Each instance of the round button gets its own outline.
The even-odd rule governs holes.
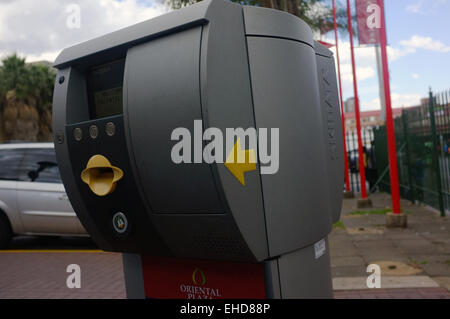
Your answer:
[[[127,231],[128,225],[128,221],[125,215],[121,212],[117,212],[113,217],[112,223],[114,228],[117,233],[122,234]]]
[[[83,137],[83,133],[81,129],[82,128],[75,128],[73,132],[74,137],[76,141],[81,141],[82,137]]]
[[[109,136],[113,136],[115,133],[116,128],[114,123],[112,122],[108,122],[107,124],[106,122],[105,128],[106,134]]]
[[[91,125],[89,128],[89,132],[90,136],[92,139],[96,139],[98,136],[98,127],[95,125]]]
[[[64,133],[60,132],[56,132],[55,137],[56,140],[58,144],[60,144],[64,143]]]

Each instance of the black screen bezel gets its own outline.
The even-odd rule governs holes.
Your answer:
[[[111,116],[114,116],[123,114],[123,100],[122,103],[121,113],[113,113],[106,115],[99,115],[97,111],[97,106],[95,102],[95,93],[99,91],[104,90],[120,87],[122,88],[122,97],[123,95],[123,91],[125,62],[125,58],[118,59],[90,67],[86,74],[86,85],[88,101],[89,111],[89,116],[91,120],[95,119],[99,119]],[[119,67],[119,75],[108,79],[112,81],[113,85],[109,85],[105,84],[99,88],[94,87],[94,80],[92,74],[96,70],[106,67],[111,65]]]

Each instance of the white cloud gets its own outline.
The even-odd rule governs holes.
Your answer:
[[[360,65],[362,66],[373,65],[376,61],[376,52],[374,46],[361,46],[359,47],[355,46],[355,59],[358,66]],[[408,55],[413,53],[417,50],[411,47],[396,47],[388,46],[387,50],[389,62],[392,62],[400,58]],[[339,41],[339,51],[340,59],[341,63],[351,63],[350,46],[350,41]],[[334,39],[326,39],[325,41],[330,43],[334,43]],[[336,56],[336,48],[332,47],[331,49]]]
[[[423,0],[421,0],[419,1],[411,4],[406,7],[406,9],[408,12],[415,13],[419,13],[423,4]]]
[[[166,12],[167,8],[161,4],[161,0],[154,0],[151,6],[145,6],[140,0],[102,0],[98,1],[86,0],[24,0],[6,1],[2,0],[0,4],[0,53],[4,55],[14,52],[27,56],[28,61],[43,59],[54,60],[58,53],[64,48],[151,18]],[[79,5],[80,9],[81,24],[79,29],[68,29],[66,22],[70,13],[66,13],[66,7],[73,2]]]
[[[358,82],[373,78],[377,76],[376,67],[376,52],[374,46],[362,46],[360,47],[355,47],[355,58]],[[350,41],[339,41],[339,54],[341,66],[341,75],[344,89],[351,88],[350,85],[353,81],[350,50]],[[405,47],[395,48],[388,46],[387,49],[389,61],[390,62],[400,59],[400,58],[415,52],[415,48],[409,48]],[[329,39],[327,38],[323,40],[330,43],[334,43],[334,39]],[[336,58],[336,48],[332,46],[331,50]]]
[[[378,98],[373,99],[368,101],[365,100],[361,100],[361,110],[363,111],[376,110],[381,108],[380,99]]]
[[[391,93],[391,103],[393,108],[399,108],[411,106],[415,106],[420,105],[420,101],[423,97],[419,94],[407,94],[395,93]],[[381,105],[380,98],[377,98],[372,100],[366,101],[361,101],[361,109],[365,111],[372,110],[380,109]]]
[[[51,51],[45,52],[38,54],[33,54],[23,55],[25,54],[19,52],[18,55],[26,59],[26,63],[27,62],[44,61],[43,60],[52,62],[53,61],[54,61],[60,52],[59,50],[57,51]],[[12,53],[11,51],[5,51],[1,52],[0,50],[0,59],[4,58]],[[18,53],[15,51],[14,51],[14,52]]]
[[[378,94],[379,90],[379,86],[375,85],[371,86],[362,86],[359,88],[358,89],[359,94],[362,96],[362,95],[371,94]]]
[[[414,35],[408,40],[404,40],[400,42],[400,44],[410,49],[422,49],[439,52],[445,53],[450,52],[450,46],[448,46],[441,42],[442,41],[435,40],[430,37],[423,37],[418,35]]]
[[[367,67],[357,67],[356,71],[356,76],[358,81],[362,81],[371,78],[375,76],[375,72],[374,68],[370,66],[365,66]],[[341,76],[342,80],[347,82],[349,83],[353,83],[353,80],[352,65],[348,63],[344,64],[341,64]]]
[[[446,0],[419,0],[415,2],[406,6],[406,11],[411,13],[418,14],[426,14],[435,13],[439,10],[441,6],[446,4],[450,1]]]
[[[388,46],[387,49],[388,57],[389,61],[394,61],[400,58],[416,52],[416,49],[411,47],[407,47],[395,48]]]
[[[387,50],[389,62],[393,62],[412,54],[422,49],[444,52],[448,50],[447,46],[440,42],[432,39],[415,35],[408,40],[401,41],[396,47],[388,46]],[[358,82],[377,77],[376,60],[376,50],[374,46],[363,46],[359,47],[355,47],[355,56]],[[339,53],[341,65],[341,73],[344,96],[353,96],[353,91],[352,84],[353,80],[351,64],[350,45],[349,41],[339,41]],[[402,95],[393,95],[396,99],[396,103],[400,106],[409,104],[406,96]],[[362,102],[368,109],[379,108],[379,101],[372,100],[370,101]],[[333,44],[335,39],[327,38],[323,40]],[[365,92],[361,91],[360,94],[373,94],[373,92]],[[336,56],[336,48],[332,47],[331,49]],[[411,75],[414,79],[418,80],[418,77]]]
[[[400,41],[399,46],[394,47],[388,45],[387,50],[389,62],[392,62],[414,53],[419,49],[445,53],[450,52],[450,47],[439,41],[435,40],[430,37],[425,37],[417,35],[413,35],[409,40]],[[361,46],[359,47],[355,46],[355,57],[357,68],[372,66],[376,64],[376,50],[374,46]],[[351,63],[350,46],[350,41],[339,41],[339,52],[341,64]],[[334,43],[334,39],[327,38],[323,41]],[[336,56],[336,48],[332,47],[331,49]]]
[[[365,46],[367,47],[355,47],[355,59],[357,63],[362,65],[373,62],[375,58],[375,52],[373,47]],[[350,41],[339,41],[339,51],[340,59],[341,63],[351,63],[350,46]],[[331,43],[335,43],[334,39],[327,39],[324,41]],[[336,48],[332,47],[331,49],[335,55],[336,53]]]
[[[422,97],[420,94],[406,94],[392,93],[391,95],[391,99],[392,107],[397,108],[402,107],[415,106],[420,105],[420,101]]]
[[[409,94],[391,93],[391,104],[393,108],[398,108],[414,106],[420,105],[420,101],[422,97],[420,94]],[[361,101],[361,109],[365,111],[370,110],[380,109],[381,105],[380,98],[376,98],[368,101]]]
[[[415,79],[419,79],[420,76],[418,75],[420,74],[414,73],[413,72],[412,77]]]

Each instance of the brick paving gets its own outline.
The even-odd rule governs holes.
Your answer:
[[[335,299],[450,299],[450,293],[447,289],[443,288],[398,288],[394,289],[377,289],[355,290],[338,291],[334,292]]]
[[[448,286],[450,275],[450,217],[440,217],[438,213],[424,206],[414,205],[407,201],[402,201],[402,208],[408,215],[408,229],[390,229],[385,227],[385,215],[369,213],[371,211],[389,208],[391,204],[389,194],[372,194],[371,198],[375,207],[367,209],[356,209],[356,199],[344,200],[341,221],[341,225],[333,230],[329,237],[332,272],[333,277],[354,277],[367,276],[366,268],[369,264],[383,261],[390,262],[400,262],[405,264],[405,270],[411,271],[415,269],[414,273],[418,275],[427,275],[438,280]],[[385,269],[384,275],[390,275],[389,269]],[[356,211],[364,212],[368,214],[355,214]]]
[[[0,298],[34,298],[87,298],[125,298],[125,290],[121,255],[112,253],[84,252],[67,253],[63,252],[50,253],[44,252],[0,252]],[[78,264],[81,269],[81,288],[67,288],[66,281],[70,273],[65,272],[69,264]]]

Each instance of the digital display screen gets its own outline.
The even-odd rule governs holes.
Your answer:
[[[87,78],[88,95],[90,110],[90,115],[92,119],[101,118],[121,114],[123,113],[123,83],[125,59],[119,60],[93,67],[89,72]]]

